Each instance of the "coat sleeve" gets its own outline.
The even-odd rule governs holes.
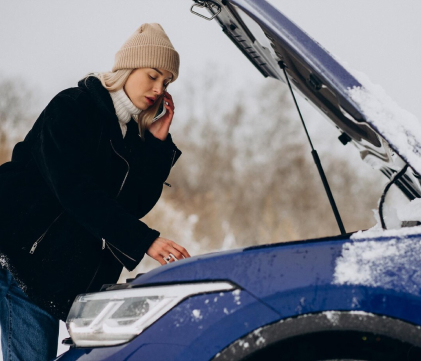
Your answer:
[[[142,259],[145,253],[154,240],[159,236],[159,232],[150,228],[127,211],[118,203],[114,196],[109,194],[95,179],[91,170],[94,163],[98,143],[102,130],[102,125],[94,122],[93,118],[99,118],[89,116],[83,104],[83,97],[74,98],[64,94],[59,94],[50,103],[44,111],[37,139],[32,149],[32,153],[36,163],[43,177],[62,206],[66,213],[72,217],[98,239],[98,247],[102,247],[102,238],[111,247],[113,252],[118,254],[120,262],[129,270],[133,270]]]
[[[162,183],[166,180],[172,168],[182,153],[175,145],[172,140],[171,134],[168,135],[165,141],[162,141],[155,137],[147,130],[145,133],[145,163],[143,166],[146,172],[155,180]]]
[[[144,141],[137,137],[135,145],[142,145],[134,152],[143,156],[137,158],[140,162],[136,164],[135,168],[138,172],[138,184],[137,189],[147,189],[148,193],[137,191],[137,202],[136,215],[140,218],[144,217],[155,205],[161,194],[164,182],[166,181],[172,167],[180,156],[181,152],[172,141],[170,133],[166,140],[162,141],[156,138],[148,131],[146,131]]]

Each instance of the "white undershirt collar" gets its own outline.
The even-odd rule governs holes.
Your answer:
[[[115,110],[122,132],[124,138],[126,134],[127,130],[127,123],[133,118],[136,122],[138,117],[142,110],[137,108],[131,101],[125,92],[123,88],[113,92],[109,92],[113,102]]]

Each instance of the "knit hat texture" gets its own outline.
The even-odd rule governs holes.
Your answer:
[[[144,23],[135,32],[124,44],[115,56],[115,63],[112,69],[113,72],[120,69],[133,69],[146,67],[162,69],[166,70],[172,73],[173,77],[172,82],[177,79],[179,72],[179,55],[173,46],[161,25],[156,23]]]

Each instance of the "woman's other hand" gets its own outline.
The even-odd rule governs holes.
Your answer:
[[[172,97],[169,93],[165,91],[164,94],[164,106],[166,109],[166,114],[156,121],[149,126],[149,131],[157,138],[164,142],[169,132],[169,129],[171,125],[174,114],[174,108],[175,110],[174,103]]]
[[[189,258],[190,256],[186,249],[174,242],[170,240],[160,237],[158,237],[152,244],[149,248],[146,254],[157,261],[162,265],[164,265],[169,262],[173,262],[184,258]],[[165,261],[165,259],[169,259],[169,261]]]

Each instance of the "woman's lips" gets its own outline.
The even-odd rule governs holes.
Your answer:
[[[147,100],[149,104],[149,105],[153,105],[155,101],[154,99],[147,97],[145,97]]]

